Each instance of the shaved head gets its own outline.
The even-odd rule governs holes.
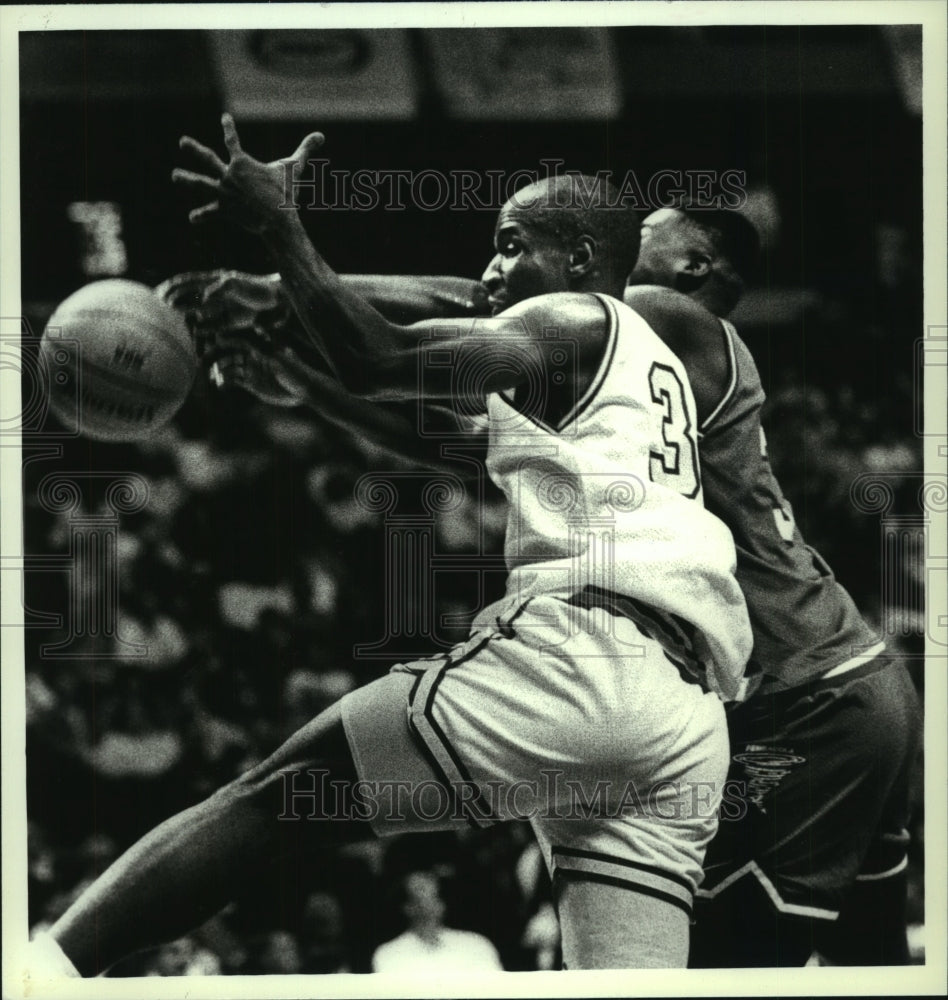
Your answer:
[[[618,190],[602,177],[571,173],[556,176],[530,185],[517,191],[504,208],[523,218],[531,227],[544,232],[567,246],[579,242],[584,235],[594,241],[601,264],[611,273],[624,276],[634,268],[640,246],[640,221],[634,210],[621,206]]]

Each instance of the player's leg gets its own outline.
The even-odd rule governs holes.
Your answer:
[[[730,823],[725,816],[706,859],[706,880],[696,918],[690,964],[695,967],[793,966],[804,964],[814,949],[853,926],[852,942],[862,930],[848,921],[833,931],[850,888],[869,855],[870,847],[893,791],[899,786],[916,740],[917,704],[903,669],[882,657],[847,672],[797,690],[756,698],[731,713],[732,777],[746,786],[745,815]],[[887,900],[862,893],[862,903],[882,907],[858,916],[886,928],[893,923]],[[869,943],[861,939],[862,960],[869,959]]]
[[[704,852],[717,824],[717,808],[727,767],[727,734],[723,708],[718,698],[685,681],[657,643],[645,637],[631,621],[619,617],[604,630],[580,607],[552,597],[502,602],[481,614],[486,625],[439,664],[408,678],[408,720],[429,767],[427,785],[434,774],[448,793],[453,816],[481,826],[499,819],[530,818],[554,881],[567,964],[577,968],[681,967],[685,963],[693,892],[700,877]],[[346,698],[345,723],[359,773],[384,775],[392,756],[390,733],[377,730],[371,686]],[[622,891],[622,899],[589,891],[593,885]]]
[[[883,966],[908,965],[910,960],[906,928],[907,892],[907,874],[904,870],[877,880],[857,881],[850,891],[841,909],[838,920],[820,929],[815,941],[815,950],[832,965]]]
[[[690,968],[792,967],[804,965],[813,951],[813,919],[801,913],[783,913],[760,879],[774,876],[760,869],[760,860],[790,828],[785,826],[806,817],[805,805],[776,798],[778,793],[788,794],[786,784],[805,763],[801,755],[793,752],[780,729],[782,714],[760,698],[730,710],[728,720],[732,758],[728,775],[729,784],[716,835],[709,846],[705,861],[705,882],[696,895],[689,961]]]
[[[609,722],[614,735],[602,732],[602,752],[618,762],[620,779],[613,778],[615,765],[603,759],[600,771],[582,776],[556,804],[557,817],[539,816],[532,823],[552,874],[553,892],[560,921],[564,964],[567,968],[683,968],[687,963],[694,892],[701,878],[704,853],[715,830],[727,770],[728,746],[723,707],[717,697],[683,681],[656,644],[645,642],[642,657],[625,665],[628,676],[636,678],[625,692],[622,673],[615,676],[617,700],[629,707]]]
[[[356,778],[337,705],[312,721],[263,762],[204,801],[165,821],[128,850],[83,894],[50,929],[53,937],[83,976],[96,974],[132,951],[179,936],[220,909],[246,881],[258,876],[267,863],[291,858],[294,853],[371,835],[368,825],[353,815],[347,820],[280,820],[286,811],[286,772],[317,769],[328,773],[334,781],[352,782]],[[326,808],[317,796],[306,803],[306,814]]]
[[[684,968],[688,961],[689,917],[683,909],[657,898],[596,882],[579,880],[565,882],[558,894],[558,912],[561,926],[564,969]]]
[[[818,924],[829,920],[820,921],[804,916],[781,912],[756,878],[748,875],[711,899],[701,898],[696,900],[694,925],[692,929],[691,950],[688,964],[690,968],[760,968],[803,967],[813,952]]]
[[[329,848],[377,834],[444,829],[457,824],[452,815],[414,815],[414,806],[425,801],[411,796],[359,795],[359,789],[398,786],[409,790],[432,784],[432,771],[412,741],[407,725],[406,700],[414,678],[407,674],[392,674],[351,693],[300,730],[266,760],[201,803],[166,821],[133,846],[84,893],[51,929],[52,936],[83,975],[96,974],[130,952],[178,936],[216,912],[250,879],[261,877],[273,864],[295,866],[300,853]],[[368,752],[381,748],[379,769],[373,774],[361,769]]]
[[[921,740],[921,713],[908,672],[896,667],[877,680],[889,702],[902,708],[906,715],[893,721],[904,742],[890,749],[902,762],[858,875],[843,901],[838,920],[820,928],[816,946],[821,956],[833,964],[850,965],[902,965],[910,963],[906,930],[907,914],[909,823],[911,811],[910,793]]]

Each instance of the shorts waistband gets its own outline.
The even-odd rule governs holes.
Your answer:
[[[884,650],[866,660],[861,657],[855,658],[858,662],[837,673],[834,667],[830,677],[826,673],[812,677],[808,681],[786,688],[763,692],[753,697],[755,701],[766,698],[777,704],[784,701],[790,701],[817,692],[845,686],[864,678],[880,672],[894,665],[897,661]]]
[[[884,641],[879,643],[857,656],[851,658],[832,668],[820,676],[820,679],[828,679],[835,676],[843,674],[871,661],[885,652],[886,647]]]

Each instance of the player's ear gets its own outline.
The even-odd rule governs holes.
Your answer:
[[[676,262],[673,287],[678,291],[688,295],[704,285],[713,272],[713,262],[709,255],[698,251],[692,251],[681,256]]]
[[[590,236],[584,235],[579,237],[569,255],[568,269],[569,275],[573,278],[580,278],[591,271],[596,260],[598,252],[598,247],[595,240]]]
[[[698,251],[692,251],[684,263],[684,272],[690,277],[694,279],[702,279],[708,276],[712,268],[712,260],[708,254]]]

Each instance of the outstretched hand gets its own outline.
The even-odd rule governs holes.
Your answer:
[[[219,388],[235,386],[245,389],[262,401],[277,406],[297,406],[310,402],[307,368],[288,345],[285,332],[291,309],[282,293],[278,275],[256,275],[220,269],[215,271],[190,272],[173,276],[155,288],[159,297],[185,316],[198,356],[206,369],[211,382]]]
[[[308,134],[291,156],[267,163],[255,159],[242,149],[233,116],[226,112],[221,119],[228,158],[227,164],[210,148],[186,135],[178,141],[181,148],[190,152],[200,162],[204,172],[175,168],[171,180],[209,199],[189,213],[189,220],[196,224],[220,216],[230,219],[251,232],[262,233],[279,226],[295,209],[293,184],[325,141],[324,136],[318,132]]]
[[[280,407],[294,407],[313,402],[306,367],[291,348],[277,348],[252,343],[248,340],[243,343],[232,342],[214,352],[209,372],[211,379],[218,387],[235,386],[244,389],[263,402]]]
[[[232,270],[218,269],[213,271],[191,272],[175,275],[156,287],[156,295],[183,314],[188,324],[198,357],[203,359],[207,353],[229,339],[244,337],[252,339],[262,335],[270,343],[289,346],[289,338],[286,331],[291,315],[290,304],[283,293],[279,274],[255,275]]]

